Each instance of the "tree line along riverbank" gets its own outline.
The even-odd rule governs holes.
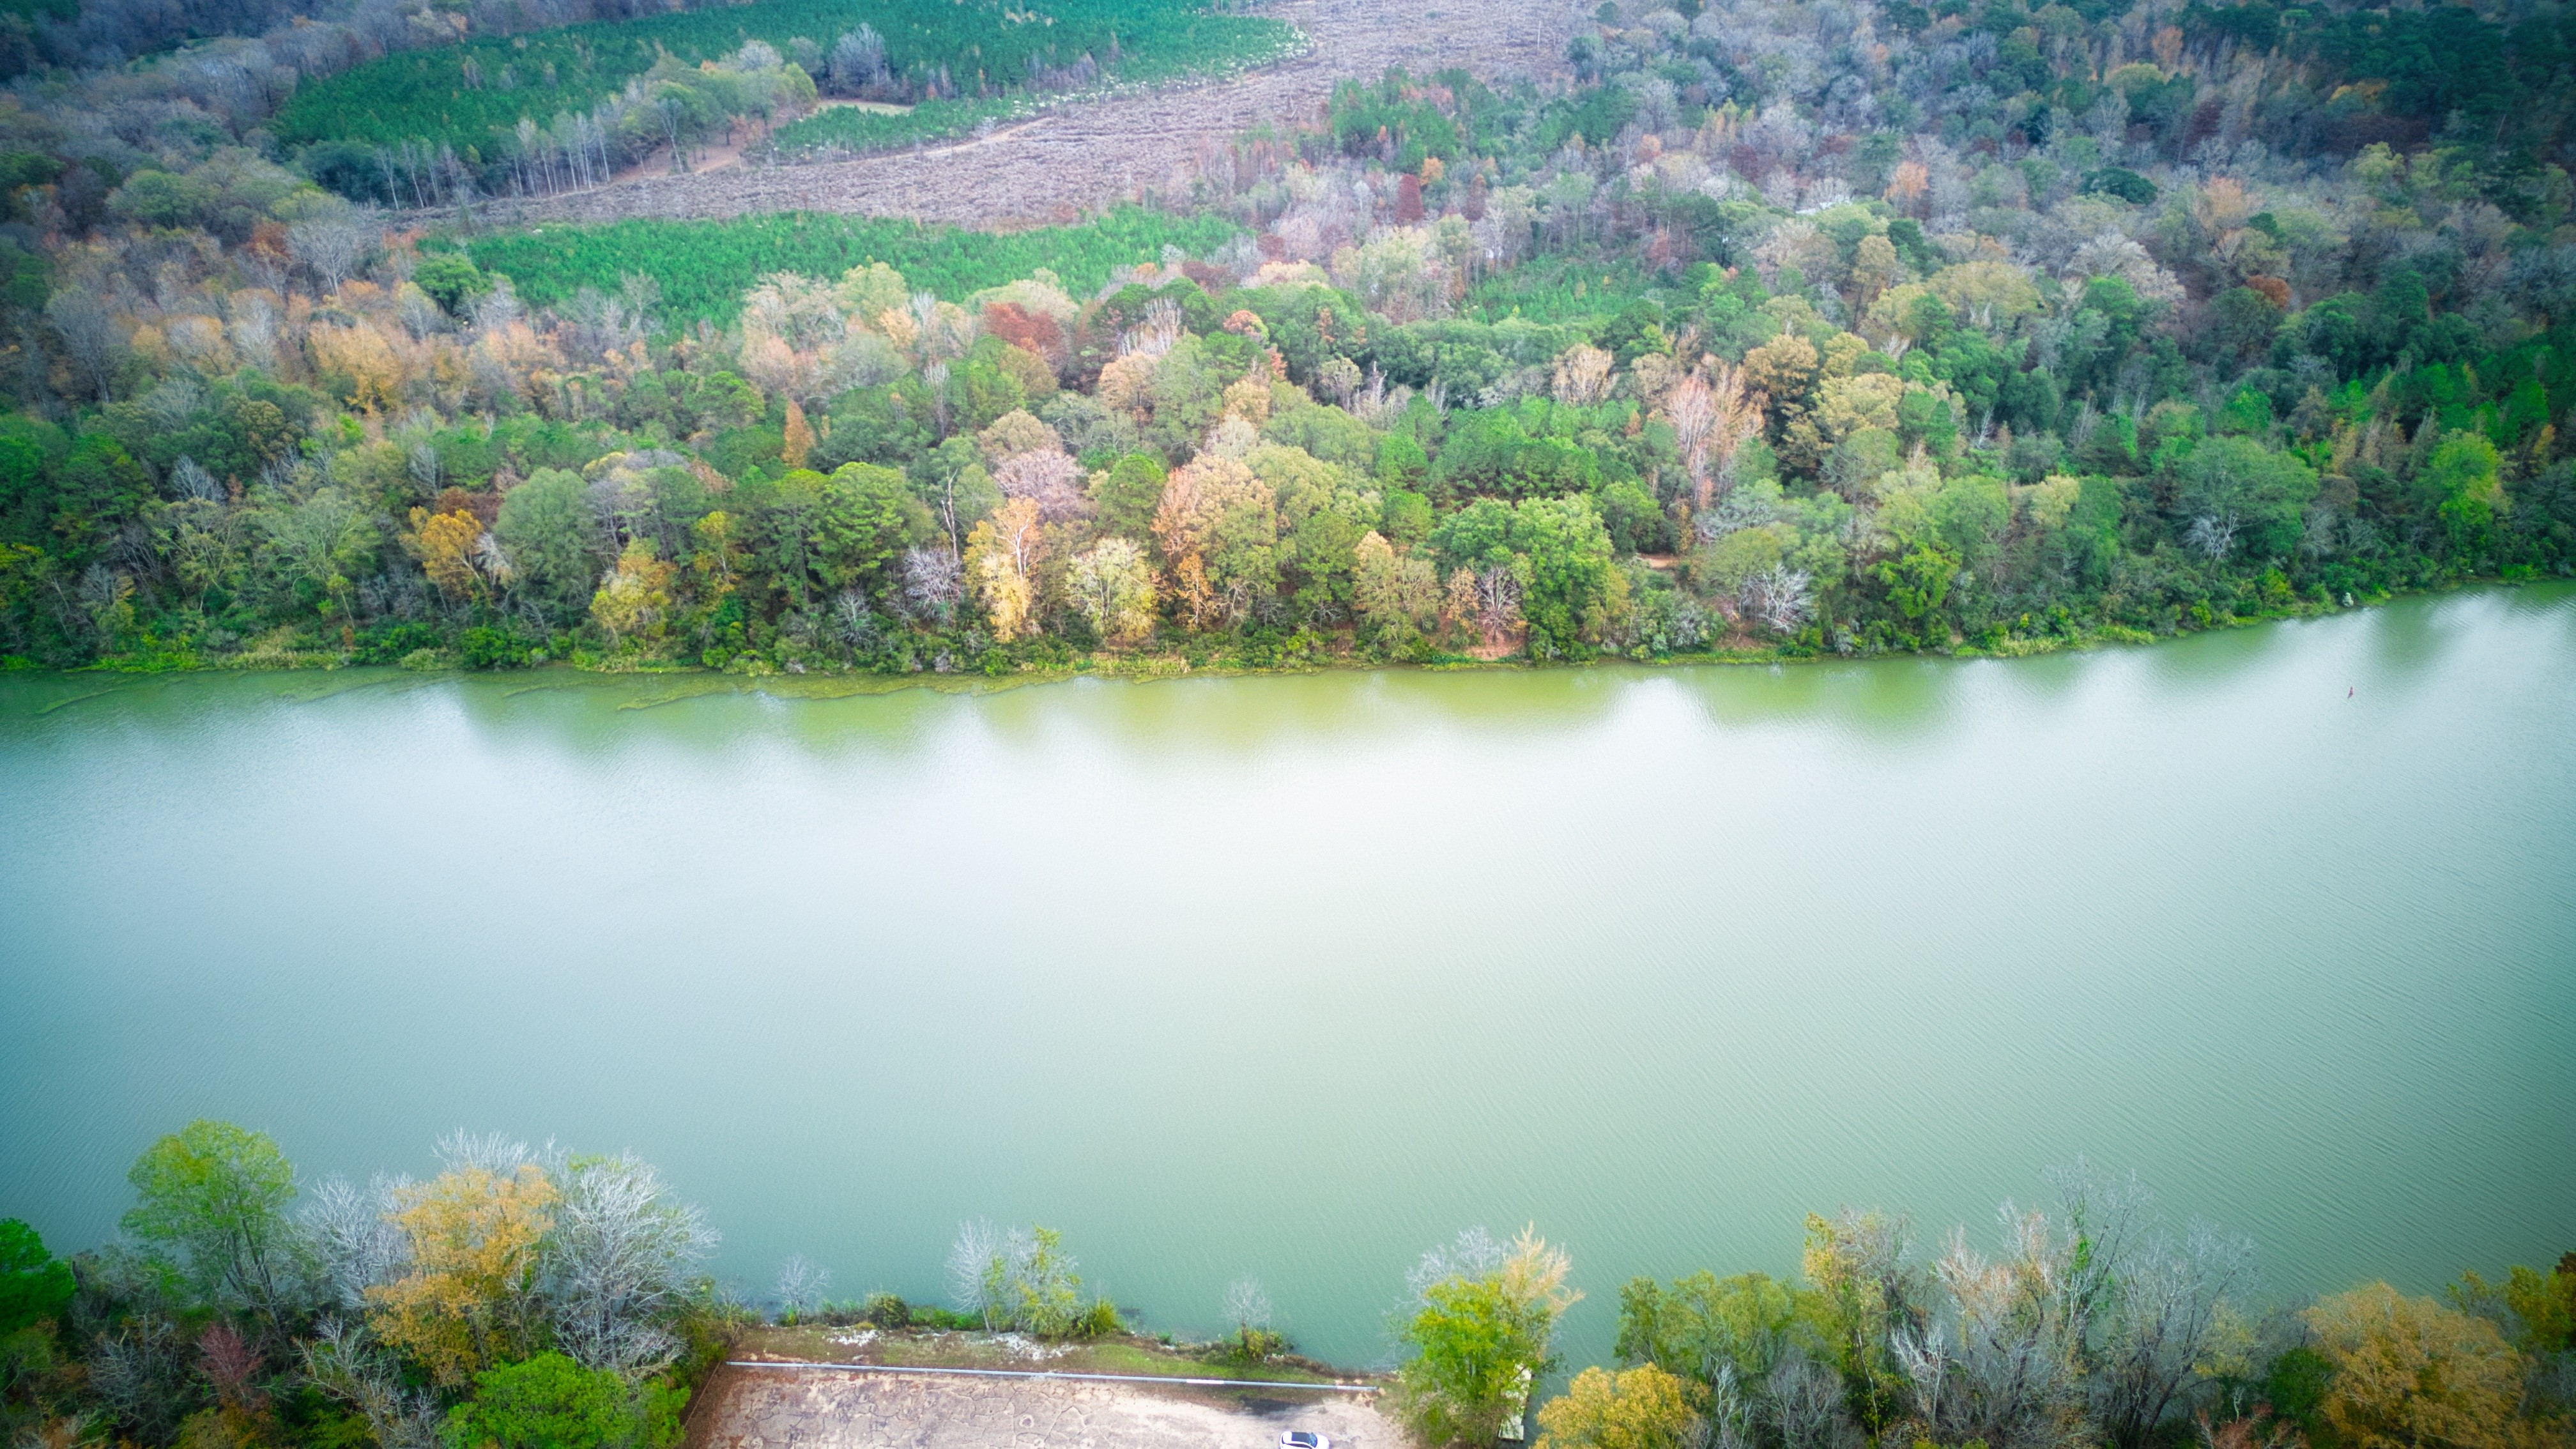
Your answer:
[[[2561,439],[2576,386],[2561,162],[2568,60],[2557,29],[2451,17],[2281,20],[2240,7],[2176,23],[2055,8],[1877,14],[1886,53],[1836,50],[1807,17],[1611,7],[1580,29],[1558,82],[1401,73],[1340,86],[1318,114],[1210,145],[1162,208],[1016,238],[933,230],[819,241],[777,216],[474,237],[390,231],[289,166],[241,148],[63,170],[38,146],[13,203],[62,245],[18,251],[16,413],[0,425],[0,655],[34,663],[177,667],[212,661],[1016,674],[1170,659],[1248,669],[1319,662],[1997,653],[2170,632],[2459,581],[2563,574],[2576,547],[2576,468]],[[2429,23],[2495,85],[2459,96],[2412,59]]]
[[[1087,1292],[1064,1238],[1053,1230],[963,1223],[945,1265],[947,1305],[920,1305],[883,1291],[837,1302],[826,1270],[793,1255],[757,1302],[705,1271],[719,1236],[646,1162],[460,1133],[440,1142],[437,1174],[305,1183],[266,1134],[202,1120],[149,1146],[128,1174],[136,1195],[117,1241],[58,1260],[24,1222],[0,1221],[0,1416],[18,1444],[252,1449],[373,1443],[384,1449],[670,1449],[692,1393],[728,1358],[1249,1378],[1292,1383],[1375,1382],[1380,1409],[1423,1446],[1490,1445],[1505,1437],[1576,1449],[1933,1445],[2050,1449],[2073,1444],[2342,1449],[2535,1449],[2569,1442],[2576,1405],[2576,1254],[2491,1281],[2471,1272],[2436,1300],[2370,1284],[2295,1305],[2256,1297],[2253,1244],[2202,1224],[2172,1229],[2138,1182],[2078,1167],[2054,1174],[2050,1206],[2002,1211],[1998,1246],[1920,1241],[1903,1216],[1875,1211],[1808,1217],[1798,1279],[1698,1271],[1621,1286],[1615,1362],[1557,1380],[1556,1322],[1580,1295],[1570,1254],[1526,1229],[1507,1241],[1475,1228],[1427,1251],[1405,1276],[1388,1324],[1398,1361],[1383,1378],[1356,1380],[1294,1356],[1258,1281],[1238,1280],[1215,1305],[1227,1328],[1209,1342],[1144,1337],[1130,1312]]]

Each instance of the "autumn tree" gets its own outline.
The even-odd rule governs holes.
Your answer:
[[[652,541],[639,538],[627,543],[614,568],[602,579],[591,601],[591,615],[608,635],[612,646],[647,643],[660,637],[669,615],[676,566],[658,558]]]
[[[1228,614],[1239,616],[1254,600],[1276,594],[1279,575],[1277,520],[1274,491],[1239,460],[1205,453],[1169,476],[1152,526],[1173,579],[1173,593],[1188,609],[1195,628],[1221,600]]]
[[[1695,1449],[1699,1441],[1699,1417],[1693,1406],[1695,1385],[1650,1363],[1614,1372],[1590,1366],[1576,1376],[1565,1394],[1540,1409],[1538,1449]]]
[[[478,518],[463,511],[432,514],[427,509],[411,509],[412,534],[405,540],[417,555],[427,576],[449,599],[462,601],[480,591],[482,577],[476,566],[477,547],[485,533]]]
[[[1078,608],[1104,641],[1128,646],[1148,637],[1153,630],[1155,594],[1153,571],[1140,546],[1130,539],[1111,535],[1073,558],[1066,584]]]
[[[380,1340],[418,1359],[441,1385],[459,1386],[492,1364],[524,1356],[534,1347],[541,1322],[537,1299],[540,1247],[552,1225],[560,1191],[537,1165],[524,1162],[507,1171],[471,1162],[453,1167],[431,1181],[395,1189],[391,1217],[409,1247],[411,1269],[395,1281],[367,1289],[369,1327]]]
[[[2321,1300],[2302,1315],[2317,1349],[2336,1370],[2320,1407],[2323,1420],[2340,1444],[2358,1449],[2498,1449],[2513,1442],[2512,1425],[2523,1391],[2524,1361],[2493,1324],[2426,1298],[2407,1298],[2383,1282]]]
[[[984,608],[995,639],[1008,642],[1037,632],[1035,571],[1044,547],[1039,525],[1039,507],[1034,499],[1011,499],[1003,504],[969,532],[964,564],[967,584]]]
[[[782,447],[782,461],[791,469],[803,468],[816,442],[816,436],[800,404],[791,397],[787,402]]]

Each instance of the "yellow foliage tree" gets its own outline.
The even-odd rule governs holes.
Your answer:
[[[651,542],[639,539],[626,544],[615,568],[606,576],[592,598],[592,615],[610,635],[613,644],[657,638],[668,615],[671,586],[677,567],[657,558]]]
[[[1153,571],[1141,548],[1133,541],[1113,534],[1073,559],[1067,583],[1078,607],[1105,641],[1120,646],[1137,643],[1153,632],[1155,593]]]
[[[362,321],[347,327],[324,324],[313,327],[308,336],[315,363],[352,407],[373,412],[398,400],[405,376],[403,361],[388,338],[370,324]]]
[[[2499,1449],[2516,1441],[2514,1417],[2522,1395],[2524,1363],[2492,1323],[2443,1306],[2432,1298],[2405,1298],[2385,1283],[2376,1283],[2322,1300],[2303,1315],[2321,1353],[2337,1371],[2320,1410],[2339,1443],[2352,1449]]]
[[[816,442],[816,437],[799,403],[791,397],[787,402],[783,440],[782,460],[790,470],[803,468]]]
[[[482,580],[473,562],[484,529],[477,517],[462,511],[433,515],[417,507],[409,514],[414,531],[407,540],[421,560],[426,575],[451,599],[463,600],[477,591]]]
[[[1651,1363],[1615,1373],[1588,1367],[1575,1377],[1566,1394],[1544,1406],[1537,1416],[1542,1431],[1538,1449],[1681,1449],[1696,1442],[1697,1416],[1692,1403],[1695,1386]]]
[[[389,1220],[402,1232],[410,1249],[411,1271],[395,1282],[368,1288],[369,1326],[382,1341],[417,1358],[441,1385],[460,1385],[491,1364],[533,1351],[536,1326],[532,1297],[540,1244],[550,1226],[558,1190],[534,1164],[523,1164],[507,1177],[478,1166],[454,1169],[429,1182],[398,1188]]]
[[[1038,503],[1032,498],[1009,499],[970,531],[963,565],[967,580],[986,609],[995,639],[1006,642],[1036,632],[1034,572],[1041,546]]]

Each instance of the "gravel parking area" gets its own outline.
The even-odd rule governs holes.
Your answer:
[[[717,1370],[692,1413],[687,1449],[876,1449],[876,1445],[938,1449],[1054,1449],[1058,1446],[1138,1446],[1143,1449],[1254,1449],[1277,1445],[1284,1429],[1311,1429],[1327,1434],[1337,1449],[1394,1449],[1405,1441],[1394,1425],[1376,1412],[1373,1395],[1292,1390],[1231,1390],[1038,1378],[970,1377],[891,1372],[849,1373],[728,1367]]]

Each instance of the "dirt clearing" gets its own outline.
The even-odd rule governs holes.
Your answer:
[[[994,230],[1063,222],[1152,190],[1186,185],[1199,157],[1251,126],[1310,116],[1343,77],[1374,78],[1396,64],[1420,74],[1458,65],[1485,77],[1512,71],[1544,75],[1556,70],[1580,12],[1570,0],[1454,0],[1421,8],[1378,0],[1283,0],[1260,11],[1299,25],[1314,43],[1307,55],[1228,83],[1075,104],[987,138],[849,161],[774,167],[740,164],[687,176],[651,175],[557,198],[489,203],[483,216],[495,223],[550,221],[602,222],[632,217],[718,218],[783,209],[904,217]]]
[[[899,1445],[914,1449],[1049,1449],[1061,1446],[1139,1446],[1149,1449],[1267,1449],[1288,1429],[1312,1429],[1351,1449],[1392,1449],[1404,1441],[1395,1426],[1375,1411],[1374,1396],[1301,1390],[1222,1390],[1130,1383],[727,1366],[707,1384],[691,1417],[686,1449],[865,1449]]]

